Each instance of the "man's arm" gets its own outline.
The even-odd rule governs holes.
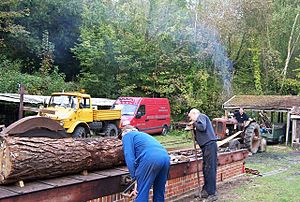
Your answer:
[[[127,134],[122,138],[124,154],[125,160],[132,179],[136,178],[135,177],[135,167],[134,165],[136,157],[135,156],[134,145],[133,138],[129,137],[131,136]]]
[[[207,126],[205,116],[199,115],[198,119],[196,119],[198,120],[193,123],[195,124],[193,124],[196,129],[200,131],[205,131],[206,129],[206,124]]]

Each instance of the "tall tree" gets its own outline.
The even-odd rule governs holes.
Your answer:
[[[7,37],[12,36],[16,36],[22,34],[26,34],[29,33],[25,31],[24,27],[17,23],[16,20],[23,17],[28,15],[30,10],[26,9],[20,9],[19,5],[19,1],[15,0],[4,0],[0,2],[0,47],[4,47],[5,46],[5,42],[4,41]],[[5,53],[1,51],[1,49],[0,48],[0,53]]]

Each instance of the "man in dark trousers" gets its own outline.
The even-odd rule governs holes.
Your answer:
[[[149,198],[149,192],[152,185],[153,185],[153,202],[164,202],[165,185],[167,180],[170,166],[170,158],[165,148],[153,137],[145,133],[139,131],[132,126],[129,125],[124,127],[121,136],[122,140],[125,159],[128,168],[132,179],[137,179],[137,190],[133,191],[137,194],[135,201],[140,202],[147,202]]]
[[[188,116],[191,121],[189,125],[190,125],[191,129],[195,130],[195,136],[196,140],[200,147],[202,151],[203,159],[203,166],[204,184],[201,193],[201,197],[205,199],[204,201],[216,201],[218,198],[216,194],[216,183],[217,161],[217,146],[216,142],[217,138],[214,132],[211,122],[208,117],[204,114],[200,113],[199,109],[193,109],[189,112]]]

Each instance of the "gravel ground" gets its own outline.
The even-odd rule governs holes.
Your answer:
[[[234,194],[233,196],[232,193],[228,193],[228,190],[233,190],[231,189],[238,188],[240,185],[245,184],[251,182],[255,176],[250,176],[242,175],[240,176],[239,176],[221,183],[218,183],[217,185],[218,199],[217,201],[224,201],[225,199],[227,200],[231,198],[234,198]],[[199,201],[205,202],[205,200],[195,197],[197,193],[197,191],[180,199],[176,200],[176,202],[201,202]]]

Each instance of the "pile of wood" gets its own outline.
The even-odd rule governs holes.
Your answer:
[[[121,141],[114,138],[91,138],[75,139],[69,138],[61,139],[39,138],[4,136],[0,136],[0,184],[5,184],[19,181],[28,180],[57,177],[75,173],[79,173],[86,170],[89,171],[110,168],[124,164],[124,159]]]

